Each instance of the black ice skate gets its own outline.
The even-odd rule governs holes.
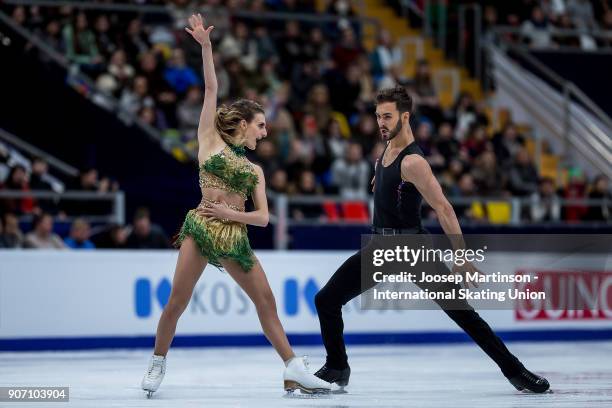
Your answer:
[[[325,381],[330,383],[335,384],[340,388],[333,390],[332,389],[332,393],[347,393],[344,389],[348,384],[351,370],[348,366],[344,369],[335,369],[328,367],[326,363],[325,365],[318,370],[314,375]]]
[[[529,391],[535,393],[544,393],[549,389],[550,385],[546,379],[531,372],[524,367],[521,372],[517,375],[513,377],[508,379],[515,388],[520,391]]]

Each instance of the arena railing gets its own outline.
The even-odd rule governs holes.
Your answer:
[[[105,215],[93,214],[84,214],[77,216],[85,218],[91,222],[114,223],[121,225],[125,225],[125,197],[124,192],[120,191],[103,193],[96,192],[74,191],[69,190],[61,193],[34,190],[28,191],[0,190],[0,202],[4,199],[21,199],[25,198],[40,199],[45,199],[63,203],[67,201],[87,202],[88,203],[93,201],[100,202],[109,202],[112,207],[111,213]],[[78,217],[67,214],[65,221],[71,221]],[[20,220],[28,220],[31,216],[23,215]]]
[[[75,177],[79,175],[79,171],[75,168],[40,149],[26,142],[20,138],[9,132],[4,129],[0,128],[0,140],[3,140],[13,147],[17,148],[22,152],[27,152],[30,156],[41,158],[47,162],[50,167],[70,177]]]
[[[287,249],[289,244],[289,229],[294,226],[353,225],[370,226],[373,212],[373,197],[362,200],[350,199],[336,195],[288,195],[268,191],[267,195],[273,204],[273,212],[270,216],[270,223],[274,229],[274,241],[276,249]],[[525,224],[534,224],[529,217],[524,217],[527,210],[530,214],[533,207],[538,206],[541,202],[531,197],[514,197],[504,198],[476,196],[478,197],[448,197],[449,201],[455,208],[459,206],[468,207],[479,205],[486,213],[488,204],[499,205],[505,205],[509,212],[507,222],[498,223],[502,225],[519,226]],[[324,203],[340,204],[348,201],[359,201],[368,206],[370,219],[366,222],[362,221],[347,221],[346,219],[330,220],[325,217],[300,219],[293,219],[289,211],[290,206],[320,204],[322,209]],[[561,211],[567,207],[578,207],[585,208],[605,206],[612,212],[612,201],[605,199],[591,199],[583,198],[569,199],[557,198],[555,202]],[[542,225],[565,225],[566,221],[561,219],[556,222],[550,221]],[[486,218],[475,221],[478,225],[488,224],[495,225],[495,223],[487,220]],[[424,220],[425,226],[435,225],[437,221]],[[612,213],[609,213],[607,221],[601,222],[608,225],[612,222]],[[424,208],[428,209],[428,205],[424,202]],[[461,225],[466,225],[463,220]]]
[[[529,106],[528,112],[532,121],[540,127],[540,133],[552,136],[551,140],[562,146],[561,154],[566,164],[571,164],[572,155],[576,154],[599,172],[612,178],[612,120],[591,100],[572,83],[561,78],[522,48],[510,43],[503,42],[501,47],[496,46],[493,42],[489,42],[486,49],[491,60],[490,68],[493,72],[487,74],[495,79],[497,87],[515,101],[517,105]],[[523,62],[530,65],[537,73],[559,89],[558,91],[542,82],[521,68],[510,55],[510,51]]]

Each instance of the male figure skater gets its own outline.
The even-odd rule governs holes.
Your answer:
[[[380,90],[376,98],[376,116],[382,139],[388,144],[376,165],[374,182],[374,203],[373,234],[392,235],[426,233],[421,224],[420,212],[423,197],[435,212],[446,235],[460,238],[462,233],[454,210],[443,194],[442,190],[414,137],[409,125],[409,120],[412,107],[412,99],[403,87]],[[319,317],[323,341],[327,354],[326,363],[315,375],[342,388],[348,384],[350,373],[343,335],[342,306],[366,290],[361,286],[361,259],[362,249],[345,261],[314,298]],[[458,310],[443,309],[446,314],[469,335],[500,368],[503,374],[516,389],[540,393],[547,391],[550,385],[546,379],[532,373],[509,351],[501,340],[467,302],[461,300],[466,303]],[[473,272],[479,271],[472,265],[467,266]]]

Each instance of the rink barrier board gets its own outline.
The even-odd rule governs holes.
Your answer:
[[[139,336],[135,337],[110,337],[64,338],[10,339],[0,339],[0,351],[38,351],[59,350],[126,349],[151,348],[154,344],[154,336]],[[345,340],[348,345],[403,345],[468,343],[473,341],[467,334],[460,332],[400,332],[396,333],[353,333],[345,335]],[[506,342],[586,341],[612,340],[612,329],[594,330],[578,330],[574,329],[562,330],[549,330],[497,331],[495,333]],[[225,335],[213,336],[209,335],[183,336],[175,336],[171,347],[254,347],[271,345],[265,337],[257,333],[252,335]],[[318,346],[322,345],[320,334],[288,334],[289,341],[294,346]]]
[[[168,297],[177,251],[124,251],[58,252],[42,251],[0,251],[0,351],[68,350],[114,348],[141,348],[152,347],[158,320]],[[188,308],[181,318],[174,344],[178,347],[216,347],[267,346],[254,306],[226,273],[220,273],[213,268],[208,268],[196,286]],[[319,322],[313,297],[327,281],[335,269],[352,253],[336,251],[258,251],[257,255],[265,267],[269,283],[275,295],[280,320],[294,345],[321,345]],[[346,329],[345,336],[348,344],[400,344],[455,343],[472,341],[441,310],[399,311],[362,310],[357,297],[343,308]],[[503,339],[510,341],[567,341],[612,339],[612,314],[607,318],[593,319],[517,318],[517,310],[483,310],[480,314]],[[518,270],[540,265],[544,259],[538,254],[517,258],[513,253],[497,253],[494,259],[504,264],[510,262]],[[576,258],[576,265],[586,272],[595,268]],[[600,258],[595,265],[603,264]]]

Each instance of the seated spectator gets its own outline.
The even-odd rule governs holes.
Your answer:
[[[571,18],[574,24],[579,28],[586,28],[593,29],[597,28],[597,24],[595,20],[593,6],[589,0],[567,0],[567,11]]]
[[[589,205],[589,209],[585,219],[591,221],[608,222],[612,221],[612,193],[609,187],[609,180],[605,175],[600,174],[594,180],[590,191],[588,195],[588,199],[593,200],[602,200],[602,203],[595,205]]]
[[[511,191],[514,195],[521,196],[530,195],[537,191],[538,185],[538,172],[531,160],[528,152],[525,148],[521,148],[515,157],[514,164],[511,166],[509,176],[509,186]]]
[[[436,149],[444,158],[446,163],[450,163],[452,159],[459,157],[460,146],[459,142],[455,139],[452,125],[448,122],[443,122],[438,129],[438,134],[437,141],[435,145]]]
[[[30,191],[28,180],[28,178],[25,167],[21,165],[15,165],[11,170],[3,186],[0,184],[0,189],[2,189],[17,192],[26,192]],[[7,198],[0,201],[0,209],[3,212],[11,212],[17,214],[27,214],[32,212],[34,208],[34,201],[32,197],[27,196],[22,198]]]
[[[53,229],[54,225],[53,218],[49,213],[42,213],[34,217],[33,224],[33,231],[25,235],[24,248],[43,249],[65,249],[66,247],[63,241],[57,234],[53,233]]]
[[[529,45],[534,48],[545,48],[550,47],[552,43],[551,36],[551,27],[545,15],[540,7],[534,7],[531,15],[531,19],[524,22],[521,27],[522,34],[526,38]]]
[[[276,193],[283,194],[287,194],[288,190],[288,181],[287,174],[285,170],[281,168],[277,168],[277,169],[273,171],[271,176],[269,180],[270,180],[269,185],[270,190]]]
[[[148,80],[143,76],[136,76],[133,81],[131,89],[125,87],[120,98],[119,105],[122,109],[133,115],[137,115],[140,110],[145,107],[155,107],[155,102],[149,91]]]
[[[450,162],[440,174],[439,181],[445,193],[445,195],[450,196],[454,194],[457,185],[460,178],[465,172],[465,167],[463,162],[457,158],[450,160]]]
[[[89,28],[87,17],[83,11],[75,14],[72,22],[64,27],[62,33],[64,44],[66,48],[67,56],[71,61],[81,65],[92,67],[102,64],[103,60],[98,50],[95,37],[93,33]]]
[[[186,65],[184,53],[182,49],[175,49],[166,69],[164,73],[164,78],[172,88],[175,91],[179,94],[184,94],[190,86],[196,85],[200,84],[200,80],[194,70],[190,67]]]
[[[42,40],[57,52],[64,53],[65,51],[65,45],[64,40],[62,34],[62,29],[60,23],[56,20],[51,20],[46,23],[45,31],[40,34]],[[49,57],[48,58],[45,54],[44,58],[41,53],[41,57],[46,61]]]
[[[302,122],[301,154],[310,161],[310,167],[314,172],[316,176],[320,176],[328,170],[331,162],[331,158],[328,145],[320,133],[315,118],[309,115],[305,115]]]
[[[471,125],[469,130],[462,144],[462,148],[466,150],[472,160],[480,155],[491,146],[487,137],[487,136],[485,127],[476,123]]]
[[[583,219],[588,212],[588,207],[582,202],[587,196],[587,188],[584,174],[581,169],[575,167],[568,169],[568,181],[562,193],[563,199],[574,201],[565,205],[563,211],[563,219],[569,223],[578,222]]]
[[[456,138],[460,141],[462,141],[474,122],[476,122],[478,118],[476,110],[476,104],[471,93],[464,91],[459,94],[452,110],[456,125],[454,131]]]
[[[475,219],[475,215],[472,212],[472,200],[468,199],[477,196],[477,191],[473,176],[469,173],[465,173],[459,177],[457,185],[451,195],[458,200],[453,200],[453,207],[458,219],[460,220],[471,220]]]
[[[127,55],[130,56],[137,56],[149,50],[150,46],[147,36],[143,29],[141,20],[138,17],[133,19],[128,22],[127,32],[122,37],[121,41]]]
[[[236,58],[239,60],[243,67],[250,71],[255,71],[258,61],[258,42],[251,38],[247,25],[242,22],[236,22],[233,26],[233,32],[228,32],[219,45],[219,52],[226,58]],[[263,40],[266,40],[266,46],[270,46],[274,49],[274,45],[264,37]]]
[[[85,219],[81,218],[76,218],[73,222],[71,226],[70,235],[64,241],[66,245],[70,248],[75,249],[95,249],[95,246],[91,240],[90,242],[90,237],[91,229],[89,223]]]
[[[390,32],[386,29],[382,29],[379,33],[378,42],[377,46],[371,54],[370,57],[372,68],[372,72],[376,80],[379,81],[390,68],[395,65],[401,65],[402,61],[402,52],[400,47],[395,44]]]
[[[317,203],[302,203],[298,204],[290,205],[290,212],[292,217],[298,220],[318,218],[323,217],[323,210],[321,205]],[[312,171],[306,170],[300,174],[299,182],[297,186],[296,193],[299,195],[314,196],[322,194],[322,189],[316,182],[315,174]]]
[[[495,134],[492,140],[494,150],[499,162],[502,167],[506,168],[511,165],[512,159],[524,145],[524,138],[518,131],[515,125],[511,123],[506,124],[501,132]]]
[[[500,196],[508,192],[505,191],[506,181],[506,175],[501,170],[497,164],[497,161],[495,155],[492,151],[484,151],[481,155],[476,158],[474,166],[472,170],[472,174],[478,188],[478,192],[480,196]]]
[[[545,177],[540,180],[538,191],[533,193],[531,196],[530,219],[535,222],[550,221],[559,221],[561,218],[561,206],[560,199],[555,190],[554,182],[550,177]]]
[[[300,28],[300,23],[296,20],[287,20],[285,24],[285,31],[277,39],[276,44],[276,48],[279,52],[280,60],[284,62],[280,67],[280,73],[283,78],[287,79],[291,77],[295,69],[304,58],[304,42]]]
[[[117,49],[117,45],[115,39],[115,34],[112,29],[108,16],[105,14],[101,14],[96,17],[94,25],[94,33],[98,50],[104,58],[108,60],[112,54]]]
[[[418,111],[423,115],[435,123],[440,123],[443,117],[443,115],[432,79],[430,67],[427,60],[420,60],[417,65],[416,70],[412,84],[417,97],[415,101]]]
[[[0,221],[3,226],[2,238],[0,238],[3,242],[5,248],[19,248],[23,247],[24,237],[22,232],[19,227],[19,223],[18,219],[16,215],[12,213],[5,213]]]
[[[403,71],[403,65],[399,64],[395,64],[390,66],[385,73],[378,83],[378,90],[395,87],[399,85],[401,86],[405,86],[409,84],[408,78],[404,75]]]
[[[116,191],[118,187],[117,183],[112,183],[106,178],[99,180],[98,171],[94,167],[90,167],[83,170],[80,174],[79,178],[75,180],[69,185],[69,189],[72,190],[96,193],[106,193],[112,190]],[[102,215],[111,213],[111,205],[108,201],[90,200],[86,201],[65,199],[61,206],[67,215]]]
[[[304,113],[314,116],[316,122],[317,130],[324,130],[331,119],[333,111],[330,101],[329,90],[327,86],[323,84],[317,84],[311,88],[308,96],[308,100],[304,108]]]
[[[160,226],[151,223],[149,210],[145,208],[139,208],[134,215],[132,230],[127,239],[126,244],[126,248],[137,249],[163,249],[170,248],[169,241]]]
[[[126,243],[128,235],[129,235],[127,229],[117,224],[111,224],[105,229],[91,238],[96,248],[109,249],[121,249],[125,248]]]
[[[99,88],[112,94],[117,94],[119,89],[122,89],[130,83],[135,73],[134,69],[127,61],[125,51],[118,49],[112,55],[108,67],[107,72],[99,77],[97,83]]]
[[[29,185],[31,190],[36,191],[53,191],[53,189],[49,179],[47,162],[43,159],[39,157],[32,159],[30,179]],[[46,212],[55,213],[57,210],[57,204],[51,199],[37,199],[37,204],[40,209]]]
[[[192,140],[197,138],[197,131],[200,119],[200,115],[202,110],[202,92],[199,86],[190,86],[186,94],[186,98],[178,104],[176,117],[177,116],[179,128],[183,137],[186,141]]]
[[[580,46],[580,39],[575,35],[568,36],[565,32],[564,34],[555,35],[553,38],[556,44],[561,46],[578,47]],[[568,14],[564,14],[559,17],[558,25],[557,23],[558,29],[567,30],[575,30],[576,28]]]
[[[274,170],[276,170],[279,166],[277,159],[276,147],[271,140],[261,140],[258,144],[255,152],[255,156],[254,161],[261,166],[266,180],[269,179]]]
[[[348,147],[345,157],[336,159],[332,165],[332,184],[337,187],[342,197],[346,199],[365,199],[368,195],[368,188],[370,184],[370,167],[367,161],[363,158],[363,154],[361,145],[355,142],[351,142]]]
[[[357,40],[353,27],[347,26],[342,29],[341,37],[339,42],[332,50],[331,54],[336,67],[341,72],[345,72],[349,66],[357,61],[360,56],[364,53],[364,51],[361,45]]]
[[[341,134],[347,137],[352,136],[353,139],[362,145],[363,151],[367,153],[371,151],[380,140],[379,128],[376,122],[375,116],[368,112],[360,115],[356,125],[352,134]],[[343,157],[345,147],[343,147],[343,151],[340,152],[341,154],[335,157]]]

